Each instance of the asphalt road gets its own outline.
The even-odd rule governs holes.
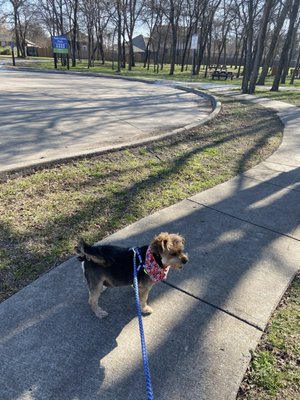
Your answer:
[[[3,67],[0,70],[0,131],[0,172],[11,170],[76,155],[100,151],[145,140],[174,131],[190,124],[200,123],[212,110],[211,104],[206,98],[165,85],[157,85],[112,78],[85,76],[73,74],[61,74],[10,70]]]

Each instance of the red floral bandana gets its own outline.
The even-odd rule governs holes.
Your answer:
[[[145,262],[145,272],[148,274],[152,281],[156,283],[167,279],[167,275],[170,268],[170,266],[166,267],[167,268],[162,268],[159,266],[152,253],[150,248],[149,246],[146,253]]]

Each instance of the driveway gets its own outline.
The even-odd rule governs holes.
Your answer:
[[[213,111],[210,101],[195,94],[164,85],[156,85],[120,79],[87,76],[72,74],[64,74],[8,70],[3,67],[0,71],[0,116],[1,126],[0,147],[0,172],[2,172],[78,155],[102,151],[155,138],[188,125],[198,123]]]

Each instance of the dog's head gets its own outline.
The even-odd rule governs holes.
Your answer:
[[[155,236],[150,245],[153,254],[160,257],[162,262],[163,266],[169,266],[176,269],[181,269],[183,265],[188,262],[188,255],[184,251],[184,247],[185,239],[178,234],[172,234],[165,232],[163,232],[156,236]]]

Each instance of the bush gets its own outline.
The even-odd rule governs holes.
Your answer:
[[[5,49],[1,48],[3,49],[0,48],[0,55],[10,55],[11,53],[10,49],[8,48],[3,48]]]

